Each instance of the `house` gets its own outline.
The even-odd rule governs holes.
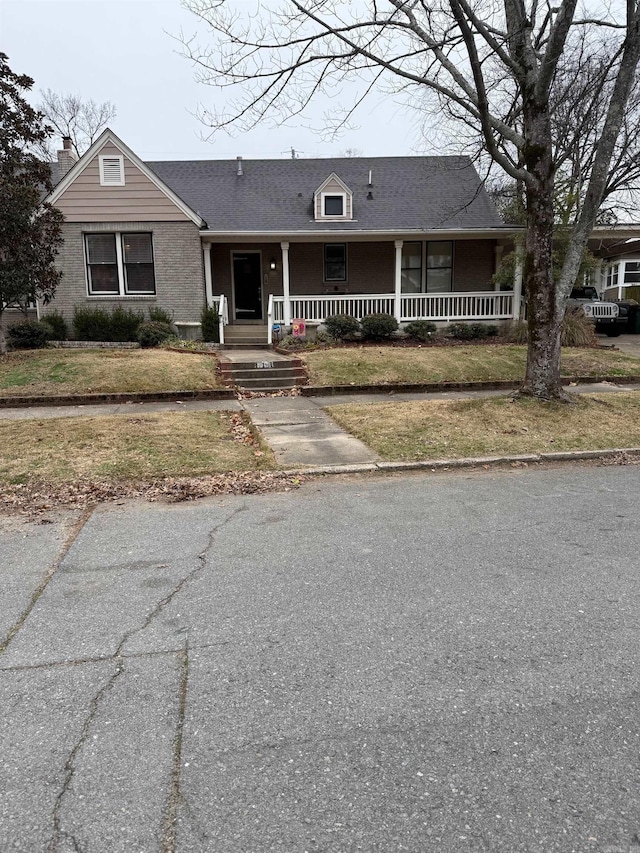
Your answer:
[[[67,144],[59,156],[55,187],[48,199],[64,213],[64,246],[58,261],[64,274],[54,302],[40,311],[58,310],[70,321],[76,306],[125,304],[143,310],[152,305],[171,311],[183,336],[197,336],[202,303],[218,304],[227,340],[241,334],[267,344],[275,324],[287,326],[297,317],[314,326],[332,314],[345,313],[359,317],[376,312],[392,313],[401,323],[416,319],[497,321],[520,316],[520,275],[511,290],[500,293],[491,281],[504,250],[511,242],[515,231],[500,219],[468,158],[460,156],[262,160],[144,162],[108,129],[76,163]]]

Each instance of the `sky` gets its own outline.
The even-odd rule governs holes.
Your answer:
[[[182,159],[273,158],[288,157],[292,147],[303,157],[342,156],[348,148],[364,156],[381,156],[432,153],[423,146],[415,114],[390,96],[374,96],[356,120],[357,127],[344,132],[339,138],[328,142],[299,122],[276,128],[265,125],[232,138],[221,132],[212,143],[201,138],[206,130],[195,116],[199,105],[211,106],[222,93],[196,81],[189,61],[180,55],[176,35],[204,35],[195,16],[181,7],[177,0],[0,0],[0,50],[8,55],[12,71],[29,75],[35,82],[30,100],[36,105],[39,90],[50,89],[59,94],[78,94],[85,99],[114,102],[118,113],[111,129],[144,160]],[[327,103],[314,105],[315,117],[321,124]]]

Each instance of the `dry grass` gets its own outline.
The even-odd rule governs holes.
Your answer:
[[[531,399],[516,400],[506,397],[457,401],[419,401],[403,403],[340,405],[330,407],[328,411],[337,422],[380,454],[384,459],[392,461],[415,460],[570,450],[640,446],[640,393],[620,393],[600,395],[577,396],[573,405],[558,403],[545,403]]]
[[[301,353],[300,357],[306,362],[310,377],[310,384],[318,386],[450,382],[520,380],[524,377],[526,347],[514,345],[483,345],[477,346],[406,348],[380,347],[338,348]],[[562,356],[562,371],[565,376],[583,376],[628,375],[640,374],[640,359],[617,352],[593,349],[564,349]]]
[[[73,394],[170,391],[211,389],[221,387],[216,372],[216,361],[214,357],[188,353],[182,354],[158,349],[148,350],[63,350],[46,349],[26,352],[13,352],[0,359],[0,397]]]
[[[80,418],[60,418],[25,422],[0,421],[0,483],[16,484],[40,481],[67,483],[85,480],[130,482],[168,477],[198,476],[230,471],[248,471],[274,468],[273,455],[254,435],[243,414],[226,412],[195,412],[191,413],[160,413],[136,416],[107,416]]]

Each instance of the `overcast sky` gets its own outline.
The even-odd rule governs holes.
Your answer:
[[[348,148],[356,149],[365,156],[375,156],[432,153],[422,148],[415,115],[388,97],[369,102],[358,122],[359,128],[347,131],[335,141],[325,141],[299,123],[288,127],[273,128],[265,127],[231,138],[221,133],[213,143],[201,141],[202,126],[193,114],[200,103],[210,106],[221,95],[205,85],[195,83],[191,64],[179,54],[179,46],[171,35],[198,33],[198,20],[173,0],[0,0],[0,49],[8,55],[12,71],[27,74],[35,79],[33,103],[37,102],[37,91],[49,88],[60,94],[80,94],[82,98],[114,102],[118,113],[112,128],[138,155],[147,160],[246,157],[283,157],[292,147],[306,157],[339,156]],[[317,118],[321,118],[328,104],[317,104]]]

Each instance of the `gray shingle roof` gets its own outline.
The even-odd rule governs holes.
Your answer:
[[[413,157],[268,160],[242,160],[244,176],[238,177],[236,160],[174,161],[146,163],[187,205],[202,216],[210,230],[235,232],[250,231],[290,232],[316,230],[366,231],[371,230],[472,230],[504,227],[504,223],[493,206],[468,157]],[[353,192],[354,222],[315,222],[313,216],[313,193],[331,172],[335,172]],[[368,186],[368,171],[372,171],[372,187]]]

